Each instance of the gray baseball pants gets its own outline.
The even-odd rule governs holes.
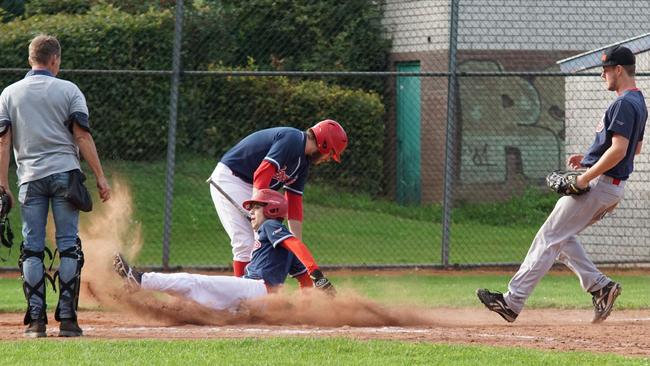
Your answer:
[[[521,313],[525,302],[541,279],[550,269],[557,259],[568,267],[579,277],[582,288],[589,292],[597,291],[606,285],[610,279],[598,270],[594,264],[588,257],[584,249],[577,239],[577,235],[589,226],[602,218],[616,207],[624,195],[624,180],[617,184],[613,178],[603,175],[591,182],[591,190],[585,194],[578,196],[563,196],[557,202],[554,209],[536,235],[523,263],[508,285],[508,292],[503,296],[510,309],[517,313]]]

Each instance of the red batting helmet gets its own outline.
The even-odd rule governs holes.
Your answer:
[[[286,218],[288,211],[288,205],[284,196],[280,193],[271,189],[261,189],[249,200],[243,202],[242,206],[247,210],[250,210],[254,203],[259,203],[264,204],[263,214],[268,218]]]
[[[346,148],[348,143],[347,135],[345,131],[338,122],[328,119],[319,122],[310,128],[314,134],[320,154],[329,155],[331,150],[333,153],[333,159],[340,164],[340,157],[342,153]]]

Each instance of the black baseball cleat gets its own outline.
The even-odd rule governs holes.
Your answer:
[[[518,314],[511,310],[506,303],[502,294],[498,292],[491,292],[486,289],[477,289],[476,294],[480,301],[490,310],[497,313],[504,319],[508,322],[513,322],[517,319]]]
[[[83,331],[79,326],[76,319],[61,319],[59,337],[79,337],[83,335]]]
[[[622,286],[614,281],[610,281],[606,286],[599,290],[592,292],[592,300],[594,307],[594,316],[591,323],[601,323],[609,316],[613,308],[614,303],[616,299],[622,292]]]
[[[133,269],[123,257],[120,253],[114,255],[113,266],[114,270],[124,279],[129,287],[136,288],[140,287],[142,276],[142,272],[137,271]]]
[[[24,334],[25,337],[34,338],[46,337],[46,324],[44,319],[40,319],[38,320],[32,320],[26,328]]]

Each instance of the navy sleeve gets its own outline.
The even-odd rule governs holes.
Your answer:
[[[289,238],[294,236],[288,229],[286,226],[279,221],[274,219],[267,219],[262,225],[261,230],[268,241],[275,247],[280,243],[285,240]],[[263,235],[260,232],[260,239]]]
[[[608,132],[612,132],[623,136],[630,140],[634,132],[635,116],[636,113],[631,103],[622,99],[611,106],[607,113],[610,121],[610,124],[608,128]]]
[[[89,122],[88,115],[85,114],[81,112],[73,112],[69,117],[67,123],[68,121],[68,128],[72,133],[73,127],[73,123],[77,123],[80,127],[88,132],[90,132]]]
[[[286,166],[288,162],[292,160],[296,154],[296,147],[302,148],[302,135],[288,132],[281,132],[274,141],[264,159],[276,166],[277,170],[281,170],[283,166]]]
[[[12,123],[9,114],[9,112],[5,98],[5,94],[3,93],[0,97],[0,136],[4,135],[9,129]]]
[[[299,276],[303,274],[307,271],[306,267],[300,261],[293,253],[290,253],[292,257],[291,262],[291,264],[289,268],[289,274],[291,277],[295,277]]]
[[[645,123],[644,123],[641,129],[638,141],[643,141],[644,137],[645,125]]]
[[[4,136],[9,130],[11,126],[11,121],[7,119],[2,119],[4,120],[0,120],[0,136]]]

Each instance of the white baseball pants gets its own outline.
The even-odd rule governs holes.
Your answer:
[[[210,193],[219,218],[223,227],[231,240],[233,259],[237,261],[248,262],[251,260],[252,253],[255,241],[253,229],[250,223],[233,204],[226,199],[216,188],[210,185]],[[224,164],[219,163],[211,175],[211,179],[228,194],[240,207],[244,201],[252,198],[253,186],[234,175],[230,168]]]
[[[147,272],[142,275],[141,287],[144,289],[176,293],[207,307],[217,310],[235,310],[242,301],[261,297],[267,294],[267,290],[263,280],[256,280],[230,276],[212,276],[184,273],[163,273]]]
[[[613,179],[604,175],[590,183],[591,189],[588,193],[578,196],[565,196],[560,198],[556,204],[554,209],[536,235],[524,261],[508,285],[508,291],[504,296],[506,302],[510,309],[517,313],[521,313],[525,302],[532,292],[539,281],[550,269],[556,259],[566,265],[579,277],[582,288],[586,291],[592,292],[601,289],[611,280],[598,270],[594,264],[588,257],[576,236],[587,227],[599,220],[614,209],[623,197],[625,181],[621,181],[618,185],[613,184]]]

